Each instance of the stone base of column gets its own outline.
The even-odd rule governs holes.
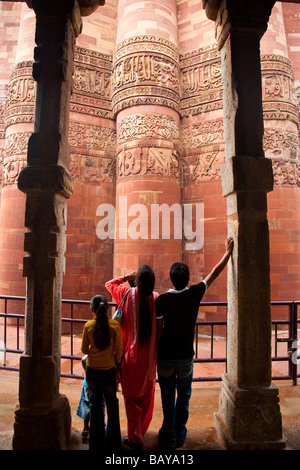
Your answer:
[[[231,450],[281,450],[285,448],[286,441],[282,434],[282,425],[281,414],[279,404],[279,391],[273,384],[269,387],[257,387],[246,389],[242,389],[233,384],[225,373],[223,377],[219,405],[219,412],[214,415],[215,425],[219,435],[226,449]]]
[[[68,450],[70,444],[71,432],[71,415],[69,403],[67,397],[63,395],[59,395],[55,405],[51,408],[33,408],[25,409],[20,408],[15,411],[15,417],[13,443],[13,450]]]

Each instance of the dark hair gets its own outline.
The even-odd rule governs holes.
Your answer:
[[[151,267],[147,265],[142,265],[138,270],[136,279],[137,287],[139,295],[139,323],[138,340],[141,346],[148,342],[150,338],[152,330],[152,324],[150,311],[149,306],[149,301],[148,297],[152,294],[154,288],[155,282],[155,276],[153,271]]]
[[[95,295],[91,300],[90,305],[91,309],[96,316],[96,322],[93,335],[94,343],[98,350],[103,350],[109,346],[111,338],[109,329],[107,313],[108,306],[107,301],[105,297],[101,295]]]
[[[187,286],[189,281],[190,275],[189,267],[184,263],[180,262],[176,262],[171,266],[170,271],[170,277],[173,284],[176,290],[180,290],[186,287]]]

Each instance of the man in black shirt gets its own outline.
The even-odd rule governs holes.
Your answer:
[[[226,250],[222,258],[207,277],[201,282],[188,288],[189,276],[189,267],[183,263],[174,263],[170,270],[170,277],[175,289],[170,289],[156,299],[156,312],[158,335],[158,377],[160,386],[164,418],[159,434],[160,442],[165,446],[171,448],[181,447],[185,440],[187,431],[186,427],[189,411],[189,401],[191,396],[192,386],[194,349],[193,351],[194,329],[197,318],[199,305],[205,292],[224,269],[231,255],[233,248],[233,238],[228,238],[225,245]],[[175,403],[176,389],[177,391],[177,398]]]

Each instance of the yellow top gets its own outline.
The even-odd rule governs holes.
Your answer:
[[[87,362],[87,366],[96,369],[110,369],[120,362],[122,357],[123,351],[120,326],[118,322],[109,318],[108,321],[111,337],[110,345],[105,349],[101,351],[97,349],[94,343],[93,336],[96,320],[95,318],[87,322],[84,326],[81,349],[83,353],[88,355]]]

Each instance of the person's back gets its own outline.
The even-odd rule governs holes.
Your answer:
[[[101,295],[95,295],[91,300],[90,307],[95,316],[94,318],[86,323],[83,330],[81,349],[84,354],[87,354],[86,371],[86,379],[89,391],[90,421],[89,450],[104,450],[106,445],[105,426],[105,419],[103,405],[103,395],[106,403],[108,417],[107,430],[107,444],[110,450],[120,450],[121,446],[121,437],[119,417],[119,407],[117,395],[116,378],[116,370],[117,364],[121,361],[123,350],[120,325],[115,321],[107,317],[108,305],[106,298]]]
[[[128,446],[134,449],[141,449],[143,445],[143,436],[147,430],[152,419],[154,402],[157,356],[156,326],[155,307],[154,302],[158,294],[154,292],[155,276],[151,267],[147,265],[142,265],[137,272],[133,272],[123,277],[116,278],[106,283],[106,287],[119,305],[127,289],[123,284],[123,282],[136,280],[136,287],[130,290],[125,302],[121,327],[124,351],[124,355],[121,365],[121,381],[126,411],[128,436],[122,441]]]
[[[116,338],[119,333],[120,326],[118,322],[109,318],[108,319],[108,325],[109,329],[110,341],[109,345],[104,349],[98,349],[95,344],[94,339],[94,333],[96,322],[95,318],[86,323],[84,326],[84,331],[82,348],[83,348],[86,354],[88,354],[87,361],[87,366],[91,367],[95,369],[110,369],[115,366],[116,362],[115,357],[115,352],[117,352],[117,362],[121,361],[122,353],[122,346],[120,341],[116,342]]]
[[[156,311],[158,338],[158,376],[161,393],[164,417],[162,426],[159,432],[160,442],[166,447],[176,448],[182,446],[185,440],[187,431],[186,425],[189,413],[189,402],[192,391],[193,363],[194,349],[193,351],[194,331],[200,302],[207,289],[218,276],[226,266],[233,249],[233,241],[230,237],[226,242],[226,252],[220,261],[203,281],[188,288],[188,284],[190,275],[188,266],[184,263],[178,262],[173,264],[170,269],[170,277],[175,289],[171,289],[157,298],[155,303]]]
[[[202,282],[179,291],[172,289],[158,297],[156,301],[156,315],[157,319],[163,318],[164,326],[159,342],[158,351],[158,357],[161,359],[184,359],[192,357],[194,353],[193,349],[194,333],[195,323],[197,319],[199,304],[206,290],[206,283]]]

